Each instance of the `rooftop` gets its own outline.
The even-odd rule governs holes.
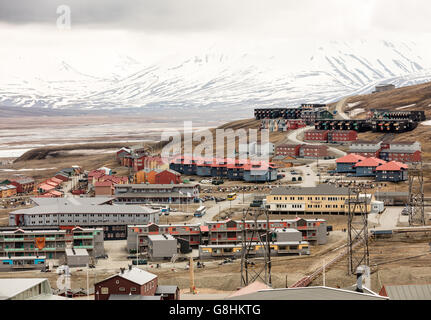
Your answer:
[[[321,286],[316,287],[287,288],[281,289],[272,289],[260,290],[253,293],[232,297],[228,297],[228,300],[388,300],[389,298],[369,293],[361,293],[354,291],[343,289],[333,288]]]
[[[271,191],[270,195],[348,195],[349,191],[348,188],[342,187],[340,188],[329,185],[322,184],[318,186],[314,187],[293,188],[281,187],[275,188]]]
[[[336,162],[337,163],[357,163],[365,159],[363,156],[352,153],[337,159]]]
[[[49,280],[45,278],[13,278],[11,279],[0,279],[0,300],[4,300],[12,298],[17,295],[35,286]]]

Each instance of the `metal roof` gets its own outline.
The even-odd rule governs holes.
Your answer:
[[[338,188],[330,185],[323,184],[315,187],[292,188],[282,187],[273,189],[270,194],[273,195],[348,195],[348,188],[342,187]]]
[[[46,214],[158,214],[159,211],[151,209],[150,208],[137,205],[52,205],[50,206],[38,206],[31,208],[26,209],[22,209],[11,212],[11,214],[23,214],[27,215]]]
[[[384,285],[382,289],[384,288],[388,297],[392,300],[431,300],[431,284],[427,284],[423,285]]]
[[[378,294],[363,293],[342,289],[319,286],[320,287],[310,287],[292,288],[276,289],[260,290],[253,293],[227,298],[229,300],[388,300],[389,298],[377,295]]]
[[[170,285],[158,285],[157,289],[156,290],[156,294],[175,294],[178,288],[178,286]]]
[[[172,235],[168,234],[159,234],[157,235],[150,235],[146,236],[152,241],[161,241],[172,240],[176,240]]]
[[[0,279],[0,299],[9,299],[35,286],[49,280],[45,278],[12,278],[10,279]]]
[[[135,192],[137,193],[131,192],[128,193],[120,193],[116,194],[117,199],[118,198],[149,198],[156,197],[154,198],[163,197],[187,198],[189,197],[185,194],[182,195],[178,192],[163,192],[159,193],[155,192],[149,193],[145,192],[141,193]],[[189,198],[194,196],[190,195]]]
[[[85,249],[78,249],[80,248],[75,249],[71,250],[73,249],[66,248],[65,251],[67,256],[89,256],[88,251]]]
[[[30,199],[37,204],[39,206],[45,206],[62,204],[69,205],[101,205],[106,203],[114,199],[113,197],[89,197],[77,198],[73,197],[61,198],[38,198],[34,197]]]
[[[131,270],[127,269],[122,273],[116,274],[119,276],[125,279],[140,285],[142,285],[151,281],[156,278],[157,278],[157,276],[144,270],[137,268],[132,267],[132,269]]]

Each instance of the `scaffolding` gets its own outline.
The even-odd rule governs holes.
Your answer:
[[[368,242],[369,238],[368,229],[368,203],[371,204],[371,200],[368,196],[365,188],[361,186],[357,187],[349,188],[347,203],[348,207],[348,237],[347,241],[348,253],[348,274],[355,274],[357,268],[361,265],[369,266],[369,251]],[[353,220],[356,216],[358,216],[357,222]]]
[[[243,210],[242,227],[242,240],[241,263],[241,287],[244,287],[259,279],[264,283],[271,287],[272,286],[271,273],[271,252],[270,241],[271,233],[269,227],[269,219],[268,210],[263,208],[253,209],[248,208],[247,210]],[[258,226],[258,218],[263,215],[266,221],[266,226],[265,230]],[[263,252],[263,257],[257,258],[255,250],[256,246],[262,248]],[[247,228],[246,223],[248,215],[253,218],[254,223],[251,227]]]
[[[423,169],[422,162],[410,165],[412,166],[408,171],[409,179],[409,193],[408,202],[409,224],[410,226],[421,225],[425,225],[424,198],[424,188],[423,181],[424,183],[423,173]]]

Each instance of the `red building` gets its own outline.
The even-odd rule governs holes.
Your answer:
[[[130,156],[131,154],[131,150],[127,148],[123,148],[125,147],[122,148],[118,151],[116,153],[116,157],[118,162],[122,163],[122,159],[127,156]]]
[[[384,142],[381,144],[380,157],[381,158],[387,161],[393,161],[409,163],[416,162],[421,162],[421,145],[419,142],[409,141],[404,141],[402,142]]]
[[[306,158],[318,158],[327,157],[328,155],[328,148],[327,146],[317,145],[302,145],[300,149],[299,156]]]
[[[299,152],[301,145],[288,144],[284,144],[276,147],[275,156],[286,156],[295,157],[299,156]]]
[[[28,193],[33,192],[35,184],[35,180],[33,178],[27,177],[18,177],[20,178],[12,179],[10,180],[10,184],[15,186],[16,188],[17,193]]]
[[[155,179],[155,184],[177,184],[182,183],[181,176],[181,174],[173,170],[169,169],[163,171],[156,174]]]
[[[146,271],[138,268],[129,267],[127,270],[123,269],[117,274],[95,284],[95,300],[109,300],[110,295],[132,295],[151,296],[155,296],[158,285],[158,278],[157,276]]]
[[[290,130],[295,130],[301,128],[306,127],[306,124],[304,120],[300,119],[295,119],[293,120],[288,120],[287,123],[287,128]]]
[[[358,136],[357,132],[353,130],[337,130],[333,131],[330,131],[328,135],[328,142],[345,142],[356,141],[358,137]]]
[[[54,177],[65,182],[69,180],[69,179],[70,178],[65,175],[61,173],[57,173]]]
[[[305,133],[305,140],[312,141],[324,142],[328,142],[328,135],[329,131],[327,130],[311,130],[306,132]]]
[[[94,183],[95,191],[95,196],[112,196],[114,192],[113,182],[111,181],[98,181]]]

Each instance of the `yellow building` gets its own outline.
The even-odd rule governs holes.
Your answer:
[[[0,188],[0,198],[6,198],[15,196],[17,192],[16,187],[12,185],[1,185]]]
[[[266,199],[266,205],[269,211],[273,213],[300,214],[345,214],[349,212],[348,204],[349,192],[349,188],[340,188],[329,185],[320,185],[316,187],[296,188],[290,188],[282,187],[273,189]],[[368,214],[371,210],[371,203],[373,196],[368,194],[367,209]],[[360,203],[356,205],[355,213],[361,213]],[[354,204],[351,202],[351,210],[354,210]],[[356,195],[351,195],[352,202]],[[363,202],[361,207],[364,208]]]

